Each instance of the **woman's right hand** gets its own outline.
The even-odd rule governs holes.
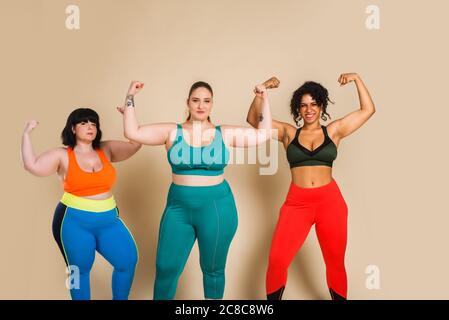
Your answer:
[[[24,130],[24,134],[27,134],[34,130],[37,126],[38,126],[39,122],[35,120],[31,120],[27,122]]]
[[[127,96],[133,96],[137,94],[144,86],[144,83],[142,82],[136,81],[132,81],[128,91]]]
[[[265,84],[260,84],[255,87],[254,92],[256,95],[262,97],[265,93],[266,95],[267,89],[264,85]]]
[[[265,94],[267,89],[271,89],[278,88],[280,83],[280,81],[275,77],[271,77],[270,79],[259,85],[255,87],[254,92],[257,95],[255,96],[262,97],[264,93]]]

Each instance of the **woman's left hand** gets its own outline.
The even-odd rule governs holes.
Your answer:
[[[338,81],[340,84],[340,86],[343,86],[349,83],[354,81],[359,77],[357,73],[343,73],[345,74],[341,74],[338,80]]]

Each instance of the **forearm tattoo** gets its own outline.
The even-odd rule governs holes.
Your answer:
[[[134,96],[132,95],[127,95],[126,100],[126,106],[129,107],[135,107],[134,102]]]
[[[259,122],[262,122],[264,118],[262,113],[260,113],[259,118]]]

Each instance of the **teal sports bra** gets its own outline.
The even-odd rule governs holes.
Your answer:
[[[325,138],[323,143],[312,151],[306,148],[300,144],[299,139],[299,134],[302,128],[298,128],[295,137],[288,146],[286,150],[287,154],[287,158],[291,168],[305,166],[325,166],[332,167],[333,162],[337,156],[337,148],[333,141],[328,135],[326,126],[321,125]]]
[[[172,168],[172,173],[180,175],[218,176],[223,174],[225,168],[229,161],[230,154],[228,149],[224,143],[220,126],[216,126],[215,134],[213,141],[209,145],[198,147],[191,146],[185,142],[182,131],[182,127],[181,124],[177,124],[176,136],[173,144],[167,152],[168,161]]]

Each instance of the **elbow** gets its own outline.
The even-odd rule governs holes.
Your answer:
[[[23,164],[23,168],[24,170],[29,172],[32,173],[31,171],[31,167],[27,164]]]
[[[33,174],[35,174],[35,171],[33,166],[32,163],[26,162],[24,162],[23,165],[24,170],[25,170],[30,173]]]
[[[140,143],[139,138],[136,132],[132,132],[126,131],[124,133],[125,138],[129,140],[132,144],[136,145],[137,149],[138,150],[141,146],[141,141]]]
[[[130,131],[125,129],[124,132],[124,137],[127,138],[127,139],[132,141],[134,136]]]
[[[248,116],[246,119],[246,122],[252,126],[253,128],[257,128],[257,126],[253,120]]]
[[[25,166],[23,166],[26,171],[37,177],[43,177],[48,176],[45,174],[40,172],[33,167],[29,165],[25,164],[23,165]]]

